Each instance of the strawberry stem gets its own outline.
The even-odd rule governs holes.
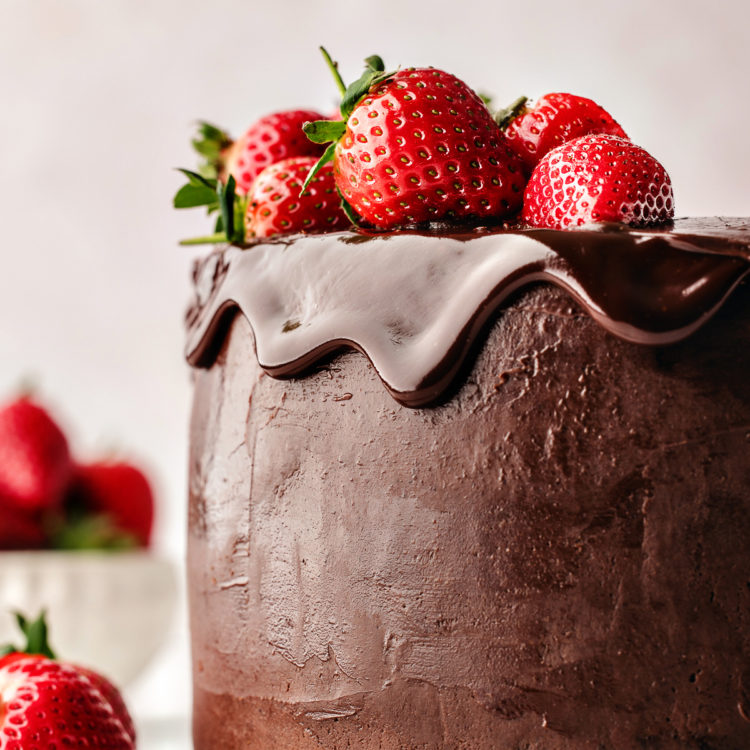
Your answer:
[[[227,236],[225,232],[218,232],[214,234],[200,237],[185,239],[179,241],[179,245],[183,246],[187,246],[209,244],[217,244],[225,242],[228,242]]]
[[[338,62],[333,61],[327,50],[322,46],[320,46],[320,50],[335,80],[342,98],[346,92],[346,86],[342,78],[338,69]]]
[[[334,159],[335,147],[346,131],[346,123],[352,111],[358,102],[368,91],[370,87],[386,79],[393,74],[385,72],[385,66],[381,56],[373,55],[365,59],[365,70],[360,78],[350,84],[342,93],[343,97],[340,107],[341,121],[318,121],[305,123],[303,130],[310,140],[317,143],[331,142],[318,161],[310,170],[300,192],[301,195],[322,166]],[[337,81],[340,90],[343,85],[343,81],[338,73],[337,67],[325,49],[321,47],[324,56]]]

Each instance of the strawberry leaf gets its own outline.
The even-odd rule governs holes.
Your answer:
[[[194,148],[204,159],[199,168],[200,173],[210,178],[217,176],[222,164],[222,152],[232,144],[232,138],[220,128],[202,120],[199,124],[198,136],[191,141]]]
[[[341,200],[341,206],[343,211],[347,217],[354,226],[361,226],[363,222],[361,217],[356,212],[349,202],[346,199],[337,187],[337,191]]]
[[[91,515],[84,513],[75,513],[57,530],[53,538],[53,544],[56,549],[71,550],[115,550],[132,549],[138,546],[138,541],[133,535],[118,528],[115,522],[106,514]]]
[[[495,121],[501,129],[505,129],[510,123],[514,119],[523,111],[528,100],[528,97],[519,97],[507,107],[496,112],[494,116]]]
[[[383,72],[383,71],[371,66],[369,61],[378,60],[382,66],[382,60],[376,56],[367,59],[367,65],[366,69],[360,78],[348,86],[342,101],[340,109],[343,120],[347,120],[353,110],[358,102],[369,90],[373,86],[389,77],[392,74]]]
[[[45,617],[46,613],[43,610],[38,617],[34,621],[29,621],[19,612],[15,613],[17,623],[27,639],[26,647],[24,652],[31,654],[40,654],[54,660],[55,656],[48,643],[48,631]]]
[[[247,211],[247,198],[237,195],[235,199],[233,207],[234,213],[234,230],[233,234],[230,238],[231,242],[239,244],[244,243],[246,239],[245,218]]]
[[[218,181],[214,178],[207,178],[200,174],[190,170],[182,168],[176,169],[188,178],[188,183],[196,187],[207,187],[215,191]]]
[[[304,192],[307,187],[319,170],[327,163],[333,160],[336,145],[338,141],[333,141],[327,148],[316,164],[309,171],[300,191],[300,195]]]
[[[346,130],[346,124],[342,121],[320,120],[316,121],[306,122],[303,126],[303,130],[310,141],[317,143],[326,143],[332,141],[338,141]]]
[[[20,653],[32,655],[41,655],[54,660],[56,657],[48,642],[48,630],[46,622],[46,613],[44,609],[36,619],[31,621],[20,612],[13,612],[19,628],[26,638],[25,647],[19,648],[11,644],[7,644],[0,647],[0,655],[6,655],[12,653]]]
[[[194,205],[206,205],[209,214],[218,211],[219,215],[215,223],[215,232],[211,235],[181,240],[180,245],[191,245],[214,244],[225,242],[241,244],[245,242],[245,216],[247,209],[247,197],[239,195],[236,190],[236,183],[234,177],[230,176],[226,184],[211,180],[205,180],[200,176],[190,172],[193,176],[193,181],[197,178],[202,181],[197,187],[192,184],[185,185],[175,197],[175,203],[182,193],[182,200],[187,201],[193,197],[206,202]],[[215,184],[211,190],[209,203],[208,185]],[[188,192],[187,187],[196,193]]]
[[[203,186],[199,187],[189,183],[180,188],[174,197],[173,204],[175,208],[190,208],[200,206],[210,206],[217,205],[217,197],[216,190]]]
[[[217,192],[223,225],[227,239],[231,241],[234,234],[234,224],[235,214],[234,209],[236,190],[236,183],[234,178],[231,174],[226,184],[220,183],[217,186]]]
[[[207,157],[214,156],[218,156],[221,150],[231,144],[232,140],[228,134],[220,128],[205,121],[200,121],[198,137],[192,140],[192,145],[199,154]]]
[[[365,62],[366,66],[371,70],[376,73],[385,71],[385,67],[383,59],[377,55],[366,57]]]

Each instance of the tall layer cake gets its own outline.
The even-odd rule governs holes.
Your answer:
[[[745,220],[679,220],[668,230],[632,230],[612,226],[564,232],[545,230],[474,232],[456,235],[343,233],[291,238],[213,253],[196,267],[196,298],[188,317],[188,358],[195,367],[190,470],[189,587],[194,669],[194,737],[197,750],[411,749],[468,748],[475,750],[634,748],[739,750],[750,746],[750,337],[750,223]]]

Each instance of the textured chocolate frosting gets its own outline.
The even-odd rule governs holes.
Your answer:
[[[690,297],[683,314],[645,298],[655,311],[648,319],[612,315],[611,292],[583,282],[554,243],[569,243],[571,235],[556,232],[545,239],[561,270],[558,287],[542,283],[504,295],[480,273],[479,309],[454,323],[457,337],[445,351],[419,359],[423,374],[401,380],[409,365],[354,338],[351,311],[340,318],[341,333],[285,361],[257,361],[255,329],[244,315],[227,314],[238,301],[221,295],[239,267],[223,253],[201,267],[199,298],[190,315],[189,354],[197,364],[191,437],[189,567],[195,698],[195,748],[355,748],[566,748],[744,748],[750,746],[750,513],[750,291],[747,284],[747,224],[732,222],[726,230],[684,232],[682,254],[705,264],[690,293],[690,283],[661,291],[676,304]],[[622,333],[686,340],[667,346],[643,346],[612,336],[608,320]],[[315,330],[319,308],[308,291],[308,317],[293,319],[281,308],[275,315]],[[311,238],[275,246],[280,253],[316,246]],[[261,287],[274,299],[274,279],[260,277]],[[346,341],[365,351],[333,354]],[[544,256],[528,282],[549,268]],[[433,403],[412,409],[398,402]],[[385,308],[395,303],[380,289]]]

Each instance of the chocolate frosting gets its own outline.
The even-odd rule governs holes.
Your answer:
[[[193,370],[195,393],[191,431],[188,567],[194,673],[194,745],[197,750],[459,750],[595,750],[743,750],[750,747],[750,468],[750,284],[743,282],[707,325],[686,340],[669,347],[637,346],[608,334],[553,285],[541,284],[516,294],[497,317],[468,372],[449,401],[427,408],[406,408],[391,399],[370,363],[358,352],[346,351],[291,381],[268,377],[256,360],[252,329],[243,314],[234,316],[212,367]]]
[[[251,323],[260,366],[273,377],[297,376],[344,347],[363,351],[392,395],[400,402],[413,408],[441,400],[501,306],[520,288],[542,280],[564,289],[604,329],[627,341],[652,345],[672,344],[690,335],[711,318],[750,269],[750,223],[747,219],[695,218],[678,220],[667,229],[632,230],[619,225],[602,225],[567,231],[516,228],[439,234],[412,231],[389,234],[347,232],[286,238],[242,248],[231,246],[214,253],[195,266],[197,297],[188,314],[187,358],[193,366],[210,367],[237,310]]]

